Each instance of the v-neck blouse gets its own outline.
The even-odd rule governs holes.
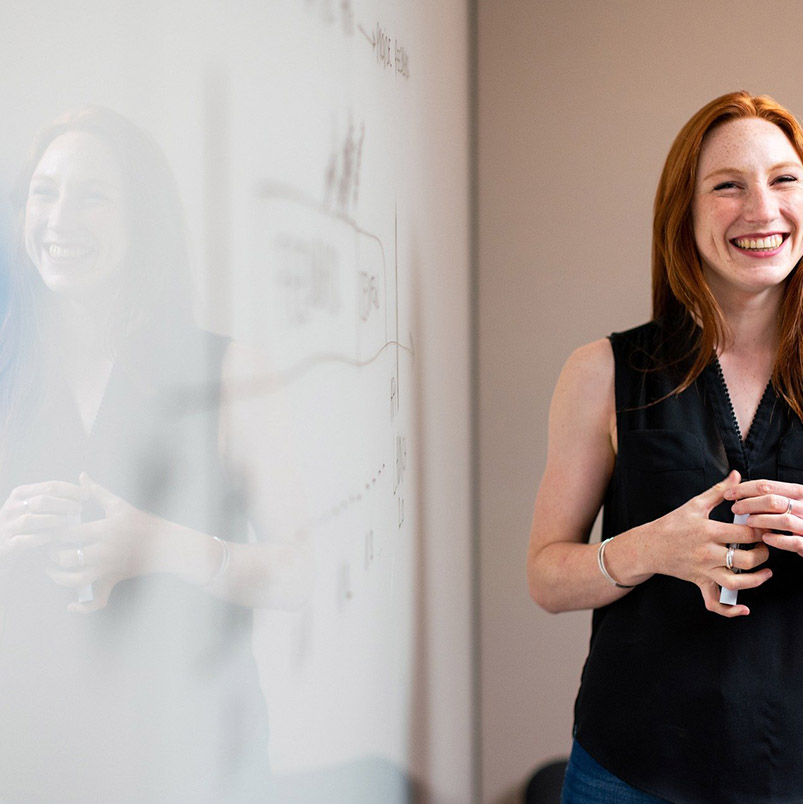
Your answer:
[[[601,765],[630,784],[676,804],[789,804],[803,801],[803,557],[770,548],[773,578],[757,589],[740,591],[739,600],[751,608],[750,616],[728,619],[707,611],[697,585],[664,575],[654,576],[621,599],[594,612],[590,647],[575,708],[575,731],[578,741]],[[610,337],[615,359],[618,454],[604,503],[603,539],[668,514],[736,469],[746,478],[764,478],[803,483],[803,427],[785,403],[768,386],[744,442],[741,438],[724,383],[713,360],[691,387],[675,395],[679,376],[668,369],[667,338],[671,337],[658,321]],[[731,503],[721,503],[710,513],[713,520],[732,522]]]

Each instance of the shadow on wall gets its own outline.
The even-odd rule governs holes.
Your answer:
[[[415,576],[418,581],[414,590],[412,680],[409,738],[410,763],[411,771],[418,780],[429,779],[431,771],[432,739],[432,706],[430,684],[430,660],[428,623],[430,625],[429,569],[427,557],[427,506],[429,502],[426,465],[422,462],[417,473],[416,496],[417,503],[415,537]],[[426,436],[422,412],[424,406],[422,367],[421,360],[414,362],[413,388],[414,398],[413,409],[416,413],[413,424],[416,444],[424,444]],[[412,257],[412,298],[418,301],[420,297],[419,256],[416,249]],[[432,795],[421,781],[416,781],[415,804],[429,804]],[[412,309],[411,331],[422,332],[422,327],[420,306],[416,303]]]

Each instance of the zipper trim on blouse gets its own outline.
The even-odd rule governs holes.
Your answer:
[[[743,438],[730,394],[718,356],[715,356],[715,363],[718,377],[727,402],[729,412],[732,424],[737,435],[742,458],[747,477],[746,479],[750,479],[752,474],[750,470],[750,466],[746,448],[746,441],[750,434],[753,422],[751,422],[747,433]],[[766,389],[759,403],[760,408]]]

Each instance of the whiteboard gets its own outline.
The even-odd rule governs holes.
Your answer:
[[[2,79],[9,109],[0,130],[4,146],[0,181],[9,186],[33,132],[63,110],[89,102],[107,105],[130,117],[160,141],[178,178],[189,226],[197,290],[197,318],[204,327],[234,339],[244,355],[229,398],[231,436],[257,489],[255,535],[266,530],[295,541],[314,558],[309,597],[298,611],[258,611],[252,639],[270,719],[270,762],[284,801],[318,800],[323,790],[332,802],[434,800],[467,802],[472,796],[472,699],[469,326],[469,163],[467,9],[463,3],[392,2],[385,0],[277,0],[262,2],[81,0],[69,9],[36,0],[6,4],[0,34],[4,62],[16,64]]]

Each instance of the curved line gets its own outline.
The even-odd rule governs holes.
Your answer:
[[[361,368],[366,367],[378,360],[382,353],[392,346],[397,346],[407,352],[414,358],[414,351],[411,347],[394,340],[390,340],[381,346],[375,354],[364,360],[358,360],[334,353],[320,353],[309,357],[287,370],[268,375],[264,378],[242,384],[257,387],[267,386],[272,390],[287,386],[297,381],[316,366],[331,363],[337,363]],[[235,388],[239,387],[235,384]]]
[[[342,364],[362,368],[371,365],[391,346],[397,346],[415,359],[414,347],[392,340],[382,345],[376,353],[364,360],[358,360],[334,353],[320,353],[309,357],[285,371],[269,374],[249,380],[226,382],[226,396],[240,399],[257,396],[266,393],[273,393],[296,382],[317,366],[327,364]],[[219,381],[175,388],[175,397],[184,409],[201,409],[214,407],[219,404],[223,383]]]

